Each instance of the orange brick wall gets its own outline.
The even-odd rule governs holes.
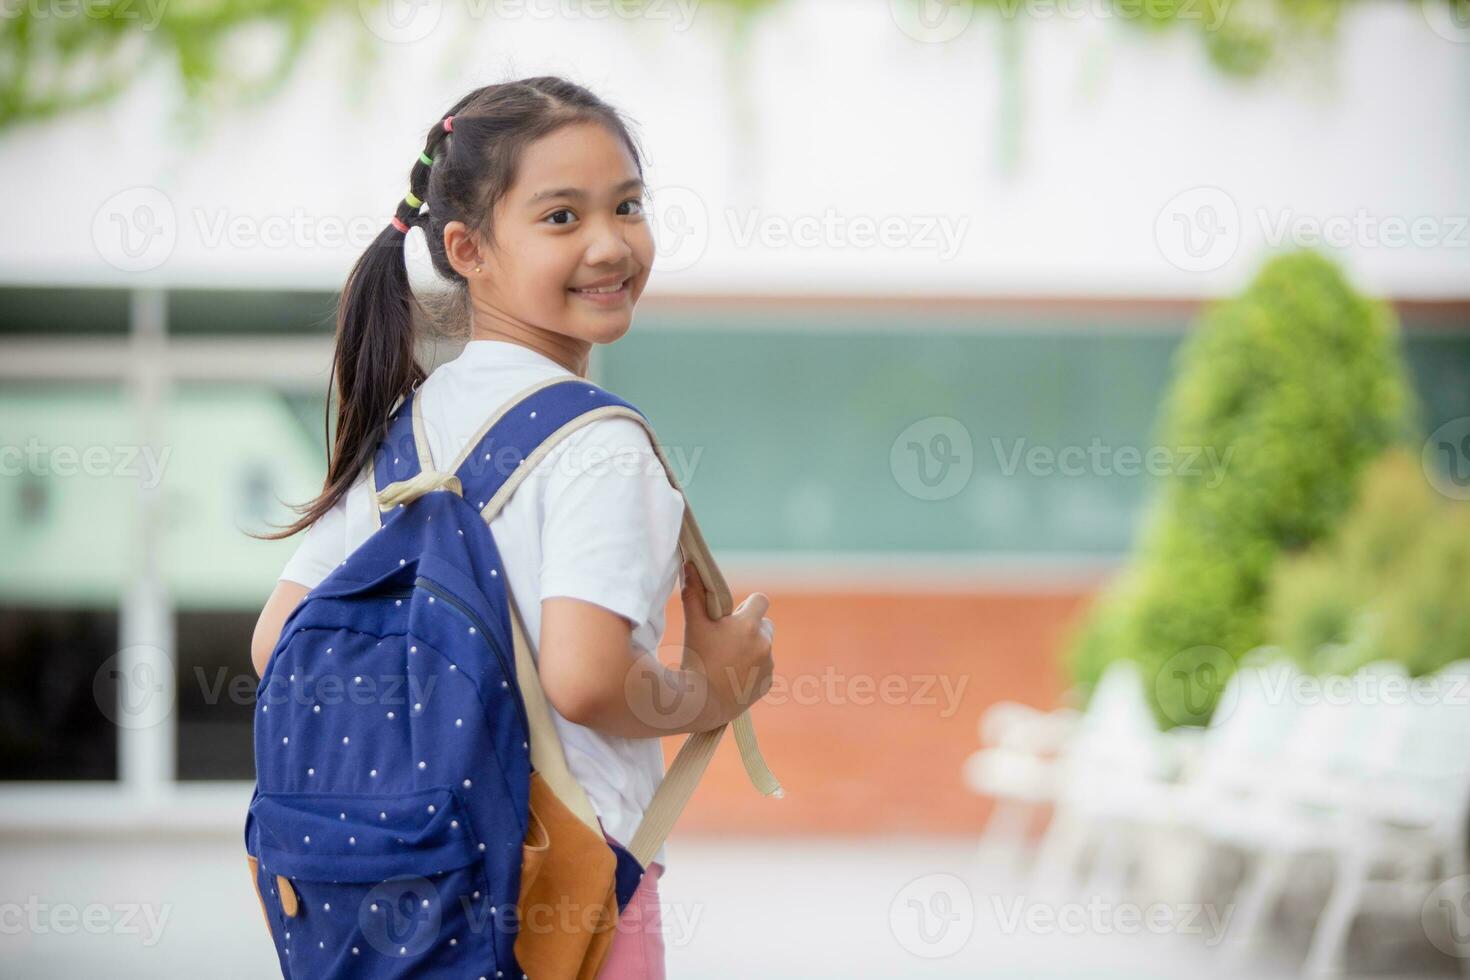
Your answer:
[[[769,615],[776,625],[776,678],[771,693],[752,710],[762,751],[787,792],[785,799],[764,799],[748,782],[729,731],[678,824],[676,833],[769,835],[899,833],[975,833],[982,827],[990,804],[966,789],[961,777],[962,762],[978,747],[977,722],[985,707],[1001,699],[1054,707],[1067,683],[1057,659],[1067,630],[1089,597],[1086,590],[1041,593],[891,594],[777,590],[731,581],[737,601],[758,588],[771,598]],[[677,593],[667,607],[666,643],[677,644],[684,626]],[[948,677],[953,698],[934,682],[924,698],[924,677]],[[665,759],[672,760],[684,735],[665,739]],[[661,651],[666,661],[677,655],[673,646]],[[855,679],[872,678],[865,690]]]

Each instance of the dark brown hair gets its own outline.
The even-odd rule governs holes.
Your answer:
[[[493,211],[514,181],[525,146],[571,123],[601,123],[625,143],[642,177],[642,152],[620,113],[584,87],[556,76],[539,76],[490,85],[471,92],[442,114],[430,129],[423,152],[433,165],[417,160],[410,171],[409,188],[428,211],[399,200],[396,218],[424,231],[435,272],[451,286],[449,300],[435,303],[431,315],[441,326],[451,318],[462,331],[468,328],[469,308],[466,281],[447,260],[443,235],[447,223],[458,219],[493,244]],[[338,398],[335,440],[330,434],[331,399],[323,422],[328,431],[327,473],[322,492],[307,504],[291,508],[302,515],[283,530],[252,536],[272,540],[288,537],[311,526],[347,492],[371,460],[386,431],[388,415],[397,400],[427,377],[416,359],[416,313],[421,323],[427,312],[410,288],[405,255],[405,235],[390,222],[356,262],[346,281],[338,306],[332,385]],[[452,115],[452,132],[446,132],[442,119]]]

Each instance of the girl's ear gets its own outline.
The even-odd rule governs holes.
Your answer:
[[[475,270],[483,264],[480,243],[476,234],[462,221],[454,220],[446,223],[444,230],[444,246],[446,256],[452,267],[463,277],[469,278]]]

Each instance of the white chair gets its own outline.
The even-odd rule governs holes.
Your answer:
[[[1455,664],[1442,678],[1409,680],[1398,663],[1370,663],[1350,678],[1325,678],[1304,703],[1286,706],[1294,720],[1274,762],[1261,770],[1259,785],[1232,804],[1197,812],[1201,828],[1213,841],[1240,849],[1251,862],[1238,892],[1230,945],[1237,956],[1251,946],[1273,908],[1299,876],[1294,873],[1304,858],[1327,858],[1333,877],[1302,969],[1305,976],[1324,976],[1339,970],[1350,926],[1361,912],[1390,907],[1417,920],[1418,903],[1435,882],[1463,867],[1465,822],[1470,813],[1470,761],[1463,747],[1470,741],[1470,710],[1441,701],[1420,703],[1410,693],[1445,685],[1465,667]],[[1420,896],[1409,909],[1404,895]]]
[[[1057,775],[1056,756],[1071,736],[1079,715],[1073,709],[1063,708],[1048,712],[1015,702],[1003,701],[992,705],[982,716],[978,726],[982,748],[971,755],[963,765],[963,779],[973,792],[991,798],[995,803],[976,851],[981,863],[1007,865],[1011,871],[1019,871],[1027,856],[1030,824],[1037,812],[1054,801]]]
[[[1160,787],[1172,778],[1174,757],[1158,729],[1146,698],[1138,666],[1122,659],[1111,664],[1103,674],[1071,738],[1057,760],[1054,814],[1039,848],[1030,883],[1033,893],[1076,888],[1082,859],[1094,855],[1088,886],[1097,891],[1116,892],[1121,890],[1130,851],[1117,836],[1139,816],[1162,804]]]
[[[1460,660],[1411,683],[1406,700],[1385,705],[1395,718],[1369,754],[1375,784],[1355,801],[1368,832],[1354,853],[1340,854],[1331,890],[1317,923],[1303,970],[1307,976],[1324,976],[1339,970],[1350,927],[1360,913],[1387,905],[1400,914],[1419,908],[1439,882],[1467,873],[1467,823],[1470,819],[1470,660]],[[1470,943],[1447,921],[1439,943],[1455,949],[1462,973],[1470,976]],[[1375,868],[1390,868],[1389,876],[1372,877]]]

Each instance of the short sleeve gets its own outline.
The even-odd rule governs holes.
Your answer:
[[[346,514],[348,494],[345,494],[308,529],[300,543],[278,578],[298,583],[313,588],[347,557],[347,527]]]
[[[567,437],[563,452],[548,455],[542,540],[541,597],[566,596],[596,603],[629,619],[637,630],[667,599],[669,565],[677,565],[678,540],[684,512],[684,498],[671,483],[642,425],[632,419],[614,417],[595,420]]]

